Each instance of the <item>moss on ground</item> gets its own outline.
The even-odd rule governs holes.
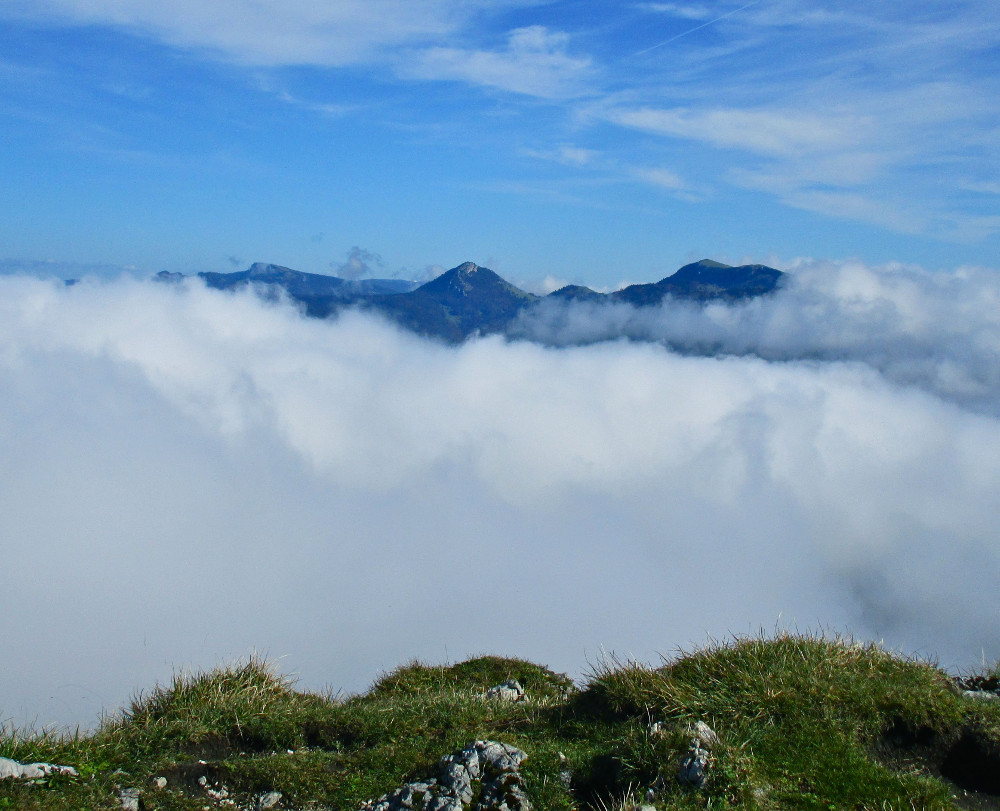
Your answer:
[[[529,753],[522,774],[535,809],[622,809],[656,786],[656,809],[903,809],[1000,808],[1000,703],[965,697],[946,673],[929,663],[903,659],[874,646],[808,635],[781,635],[774,638],[740,638],[664,661],[660,667],[614,662],[601,665],[581,687],[545,667],[516,659],[485,656],[448,667],[410,663],[382,677],[364,694],[343,699],[300,691],[259,659],[207,673],[177,676],[172,682],[140,696],[88,736],[6,731],[0,734],[0,755],[25,762],[45,761],[76,766],[81,777],[54,776],[39,782],[0,781],[0,809],[117,809],[119,788],[140,788],[145,808],[183,811],[219,807],[252,808],[256,797],[270,791],[282,792],[281,808],[350,810],[408,780],[434,775],[439,758],[478,738],[500,739]],[[719,736],[705,787],[697,789],[676,782],[677,767],[689,744],[686,729],[697,720],[709,724]],[[515,678],[526,688],[527,700],[511,703],[485,697],[486,688]],[[205,787],[228,791],[227,797],[211,797]],[[571,788],[560,776],[568,768],[573,772]],[[157,777],[167,778],[165,790],[153,786]]]

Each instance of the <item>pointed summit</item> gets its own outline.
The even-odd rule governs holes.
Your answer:
[[[510,284],[493,271],[466,261],[408,294],[378,300],[376,307],[392,316],[402,324],[425,334],[438,336],[452,342],[459,342],[474,332],[494,332],[502,330],[515,316],[520,309],[537,298]]]
[[[472,262],[466,262],[440,275],[419,289],[437,295],[465,297],[478,293],[484,293],[488,291],[516,291],[522,295],[527,295],[508,283],[492,270],[479,266]]]

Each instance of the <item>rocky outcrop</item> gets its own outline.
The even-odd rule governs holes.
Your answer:
[[[439,761],[437,777],[411,782],[375,800],[371,800],[360,807],[359,811],[456,811],[531,811],[531,806],[525,793],[519,769],[526,756],[522,750],[496,741],[480,740],[469,744],[459,751],[445,756]]]

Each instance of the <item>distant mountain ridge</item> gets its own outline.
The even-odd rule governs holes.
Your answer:
[[[197,274],[208,286],[217,289],[234,289],[252,284],[273,285],[283,288],[291,297],[301,301],[317,297],[330,296],[337,298],[351,299],[361,296],[410,292],[419,285],[415,282],[397,279],[365,279],[355,280],[332,276],[308,273],[273,264],[259,262],[253,264],[248,270],[230,273],[216,273],[206,272]]]
[[[278,295],[280,291],[301,304],[309,317],[327,318],[348,306],[379,312],[407,329],[455,344],[474,334],[502,333],[524,311],[546,301],[596,305],[617,303],[640,307],[656,306],[668,297],[697,302],[721,301],[729,304],[771,293],[782,283],[784,272],[761,264],[730,266],[706,258],[685,266],[656,283],[635,284],[605,295],[581,285],[568,285],[545,296],[537,296],[516,287],[488,268],[467,261],[422,285],[401,279],[351,279],[302,272],[269,263],[254,263],[248,270],[230,273],[197,273],[211,289],[230,290],[253,286],[266,295]],[[162,272],[155,278],[168,282],[182,280],[181,274]]]

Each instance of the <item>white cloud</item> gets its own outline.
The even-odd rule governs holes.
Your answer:
[[[891,92],[859,93],[843,87],[818,87],[800,107],[675,107],[671,108],[610,106],[595,115],[627,128],[703,144],[734,153],[718,161],[726,170],[718,178],[738,186],[772,194],[787,205],[842,219],[868,223],[900,233],[928,235],[950,241],[973,242],[987,239],[996,233],[995,222],[977,205],[941,192],[942,178],[960,165],[986,165],[988,159],[964,122],[983,115],[984,101],[968,88],[941,80]],[[818,108],[811,98],[837,99]],[[956,177],[955,188],[964,186]]]
[[[635,176],[644,181],[663,188],[671,190],[680,190],[685,189],[686,185],[681,177],[671,170],[660,168],[635,169]]]
[[[962,188],[966,190],[984,194],[995,195],[1000,195],[1000,182],[993,182],[974,180],[976,181],[968,181],[962,184]]]
[[[691,5],[663,2],[647,2],[638,4],[636,7],[649,12],[666,14],[683,19],[694,20],[707,20],[719,13],[700,5]]]
[[[358,113],[359,107],[355,105],[338,104],[307,101],[285,91],[276,91],[277,98],[286,104],[316,113],[328,118],[339,118]]]
[[[960,242],[976,243],[1000,233],[1000,215],[971,215],[958,213],[946,219],[944,227],[945,233],[951,238]]]
[[[969,178],[985,178],[996,161],[993,127],[997,117],[997,88],[984,59],[986,43],[997,41],[996,14],[983,2],[875,7],[781,0],[749,6],[713,27],[713,43],[675,37],[669,62],[672,80],[643,89],[637,86],[604,104],[595,117],[634,130],[687,141],[705,166],[723,170],[703,183],[733,180],[746,189],[746,178],[770,179],[752,187],[770,192],[786,204],[903,233],[919,233],[943,240],[969,242],[988,239],[995,234],[982,201],[956,192]],[[665,141],[664,152],[674,155],[679,145]],[[643,63],[660,64],[650,55]]]
[[[607,115],[611,120],[624,126],[658,134],[704,141],[720,147],[742,149],[762,155],[790,157],[806,155],[854,146],[862,141],[864,132],[871,129],[871,121],[849,112],[816,113],[792,110],[719,108],[702,110],[679,108],[668,109],[638,108],[613,110]]]
[[[542,26],[535,25],[509,31],[505,49],[491,51],[449,47],[434,47],[417,54],[413,61],[403,64],[399,69],[407,76],[420,79],[455,80],[541,98],[555,98],[578,95],[586,91],[584,83],[591,73],[589,58],[572,56],[568,52],[569,36],[562,32],[553,32]]]
[[[249,4],[240,0],[217,0],[209,3],[186,0],[16,0],[2,13],[46,21],[110,25],[152,35],[176,46],[208,49],[243,64],[264,65],[306,64],[341,65],[366,60],[384,48],[438,38],[456,32],[476,11],[523,4],[520,0],[481,0],[472,4],[458,0],[264,0]]]
[[[551,161],[570,166],[581,167],[591,165],[600,159],[601,155],[599,151],[567,144],[560,144],[555,149],[541,150],[525,150],[525,155]]]
[[[572,283],[566,279],[549,274],[545,276],[537,286],[537,289],[529,291],[534,292],[538,295],[547,295]]]
[[[639,657],[776,622],[843,628],[968,665],[981,654],[1000,656],[990,595],[1000,589],[1000,552],[997,548],[1000,414],[996,275],[971,269],[943,277],[900,268],[881,272],[856,264],[802,267],[792,306],[764,300],[737,311],[674,309],[645,327],[669,339],[673,330],[775,359],[683,357],[657,345],[614,342],[565,350],[490,338],[447,349],[355,313],[331,323],[302,319],[292,307],[200,288],[129,281],[71,287],[22,278],[0,278],[0,496],[0,532],[18,551],[7,555],[0,611],[24,620],[8,624],[0,683],[3,718],[92,721],[97,712],[184,665],[208,666],[256,648],[277,656],[309,686],[363,688],[379,671],[415,656],[441,661],[488,651],[522,655],[577,672],[603,647]]]
[[[606,339],[624,334],[636,339],[658,341],[687,352],[753,355],[774,361],[816,359],[864,364],[898,385],[913,386],[961,406],[1000,416],[1000,276],[995,270],[967,268],[949,274],[896,265],[874,268],[856,261],[833,263],[802,260],[794,266],[778,294],[733,307],[721,305],[702,307],[667,299],[662,307],[634,309],[629,307],[548,306],[525,318],[518,333],[559,345]]]
[[[843,161],[832,161],[823,166],[813,166],[815,173],[806,171],[799,175],[793,169],[772,167],[759,171],[736,169],[730,172],[730,179],[735,185],[776,195],[786,205],[832,217],[875,224],[901,233],[924,234],[932,230],[943,230],[935,227],[927,213],[916,210],[913,205],[881,198],[878,191],[850,189],[851,183],[844,177],[839,183],[821,178],[812,179],[814,175],[824,173]]]
[[[347,279],[357,279],[367,276],[372,276],[379,272],[384,273],[385,267],[380,255],[354,245],[347,255],[347,259],[344,263],[331,262],[330,266],[335,269],[335,275]]]

